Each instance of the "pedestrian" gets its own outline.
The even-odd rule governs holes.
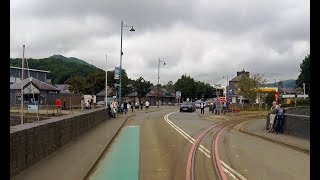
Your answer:
[[[204,114],[204,102],[201,102],[200,104],[201,114]]]
[[[225,115],[227,107],[227,102],[225,102],[227,101],[223,102],[223,108],[222,106],[223,110],[223,112]]]
[[[115,117],[114,112],[114,106],[113,102],[110,103],[110,107],[111,119],[113,119]]]
[[[85,109],[90,109],[90,101],[88,100],[85,105]]]
[[[85,103],[83,98],[82,98],[80,103],[81,107],[81,109],[82,111],[85,107]]]
[[[276,116],[275,132],[276,134],[281,133],[283,133],[282,126],[283,128],[284,117],[285,111],[281,104],[279,104],[277,109],[275,110]]]
[[[60,98],[57,98],[55,102],[55,105],[57,109],[57,114],[61,114],[61,102]]]
[[[130,102],[130,104],[132,112],[134,112],[134,104],[132,99]]]
[[[276,107],[276,101],[273,101],[272,103],[272,107],[270,108],[269,115],[269,120],[270,118],[269,125],[269,132],[274,132],[274,123],[276,115],[275,113]]]
[[[147,110],[148,110],[150,104],[148,100],[145,102],[146,111]]]
[[[126,100],[125,100],[123,104],[124,104],[123,108],[124,110],[125,115],[126,114],[128,110],[128,104]]]
[[[66,102],[64,98],[63,101],[63,110],[66,110]]]
[[[139,102],[140,101],[136,100],[135,106],[136,107],[134,108],[139,110]]]
[[[143,109],[143,101],[141,99],[140,103],[140,107],[142,111]]]
[[[215,102],[211,103],[213,104],[212,107],[212,113],[216,114],[215,113],[216,107]]]
[[[123,114],[124,108],[124,102],[122,102],[120,106],[120,113]]]

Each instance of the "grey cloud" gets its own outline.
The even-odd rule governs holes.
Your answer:
[[[190,75],[200,81],[224,84],[225,79],[221,78],[227,74],[231,78],[243,68],[254,73],[263,73],[268,79],[281,78],[295,79],[299,73],[299,64],[305,55],[310,52],[310,43],[309,2],[286,0],[281,1],[253,0],[231,1],[190,0],[182,2],[178,1],[154,1],[146,0],[130,1],[116,0],[100,1],[96,0],[90,1],[47,1],[33,0],[27,2],[21,1],[11,1],[10,14],[11,21],[10,46],[10,57],[21,57],[22,43],[27,45],[27,56],[41,58],[57,54],[75,57],[86,60],[100,68],[105,69],[105,55],[108,54],[108,68],[111,69],[115,66],[119,66],[120,52],[120,24],[121,20],[130,25],[134,25],[136,31],[133,33],[129,32],[129,28],[124,28],[123,39],[123,65],[129,76],[135,79],[141,76],[155,84],[157,83],[158,58],[167,61],[167,66],[161,66],[160,76],[162,84],[171,80],[175,82],[183,74]]]

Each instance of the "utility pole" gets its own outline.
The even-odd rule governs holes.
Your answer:
[[[105,85],[106,83],[105,87],[106,85],[105,89],[106,93],[105,91],[105,105],[107,108],[107,96],[108,92],[107,85],[107,54],[106,57],[106,78]]]
[[[24,89],[22,81],[24,80],[24,59],[25,45],[23,45],[23,52],[22,63],[22,67],[21,82],[21,99],[20,97],[21,101],[21,124],[25,123],[23,121],[24,118],[23,117],[24,112],[23,114],[23,104],[24,98],[23,100],[24,93],[23,91]]]

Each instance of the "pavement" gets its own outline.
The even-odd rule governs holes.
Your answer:
[[[251,111],[236,113],[229,113],[225,115],[216,115],[212,113],[207,111],[205,115],[199,115],[202,117],[206,117],[223,119],[227,119],[231,116],[235,116],[247,113],[253,114],[256,113],[256,117],[254,117],[246,118],[249,120],[240,124],[235,127],[236,128],[242,132],[270,141],[283,145],[305,153],[310,155],[310,139],[303,138],[292,135],[286,134],[284,131],[284,134],[279,134],[271,133],[266,130],[266,116],[267,112],[261,111],[263,112],[257,112]]]
[[[114,138],[119,132],[121,128],[125,123],[128,118],[134,116],[138,113],[146,113],[160,110],[164,107],[156,108],[158,107],[150,107],[148,111],[144,110],[137,110],[135,109],[133,113],[131,111],[125,115],[123,114],[118,115],[115,119],[107,119],[99,124],[98,126],[94,127],[87,132],[81,135],[74,140],[65,145],[55,152],[46,157],[33,165],[25,169],[21,172],[15,176],[10,179],[15,180],[53,180],[60,179],[75,180],[84,179],[99,158],[111,143]]]
[[[143,110],[137,110],[135,109],[133,113],[131,111],[125,115],[124,114],[118,115],[118,117],[114,119],[107,119],[86,133],[81,135],[58,150],[47,157],[43,159],[14,176],[10,179],[17,180],[44,180],[42,179],[50,180],[63,179],[74,180],[85,179],[90,170],[94,167],[95,163],[107,148],[123,126],[128,118],[137,115],[137,113],[146,113],[161,110],[166,107],[150,107],[149,111]],[[239,126],[239,130],[243,132],[293,148],[306,153],[310,155],[310,139],[303,139],[290,135],[269,133],[265,128],[266,123],[265,119],[256,118],[254,119],[250,119]],[[214,115],[211,113],[205,112],[207,117],[210,116],[219,117],[223,119],[227,117],[224,115]]]

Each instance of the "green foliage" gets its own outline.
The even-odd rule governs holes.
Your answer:
[[[237,82],[236,86],[240,89],[239,93],[249,99],[249,101],[252,105],[254,103],[258,95],[258,87],[262,86],[261,85],[266,83],[266,80],[259,74],[255,74],[250,77],[246,75],[242,75],[238,82]]]
[[[309,94],[310,86],[310,55],[309,53],[306,57],[305,55],[305,57],[300,65],[300,74],[297,79],[296,82],[297,86],[302,88],[303,87],[303,83],[305,83],[305,88],[306,94]]]
[[[178,79],[176,83],[175,82],[174,87],[176,91],[180,91],[183,99],[189,98],[194,99],[196,98],[196,94],[195,92],[197,91],[197,87],[194,79],[189,76],[183,75],[182,75],[180,79]]]
[[[134,80],[133,87],[134,91],[136,91],[139,98],[144,97],[150,92],[150,89],[152,85],[150,82],[145,80],[141,77],[139,77],[135,82]]]
[[[272,105],[272,103],[275,99],[275,92],[271,93],[267,93],[266,98],[265,96],[264,102],[271,107]]]
[[[306,99],[301,98],[297,98],[296,102],[297,104],[297,106],[310,106],[310,98],[304,98]]]
[[[215,93],[215,88],[213,88],[210,84],[194,80],[194,79],[189,76],[183,75],[182,75],[180,79],[178,79],[176,83],[173,86],[176,91],[180,91],[182,96],[182,99],[190,98],[193,99],[200,99],[205,98],[203,99],[213,98],[213,97]]]

